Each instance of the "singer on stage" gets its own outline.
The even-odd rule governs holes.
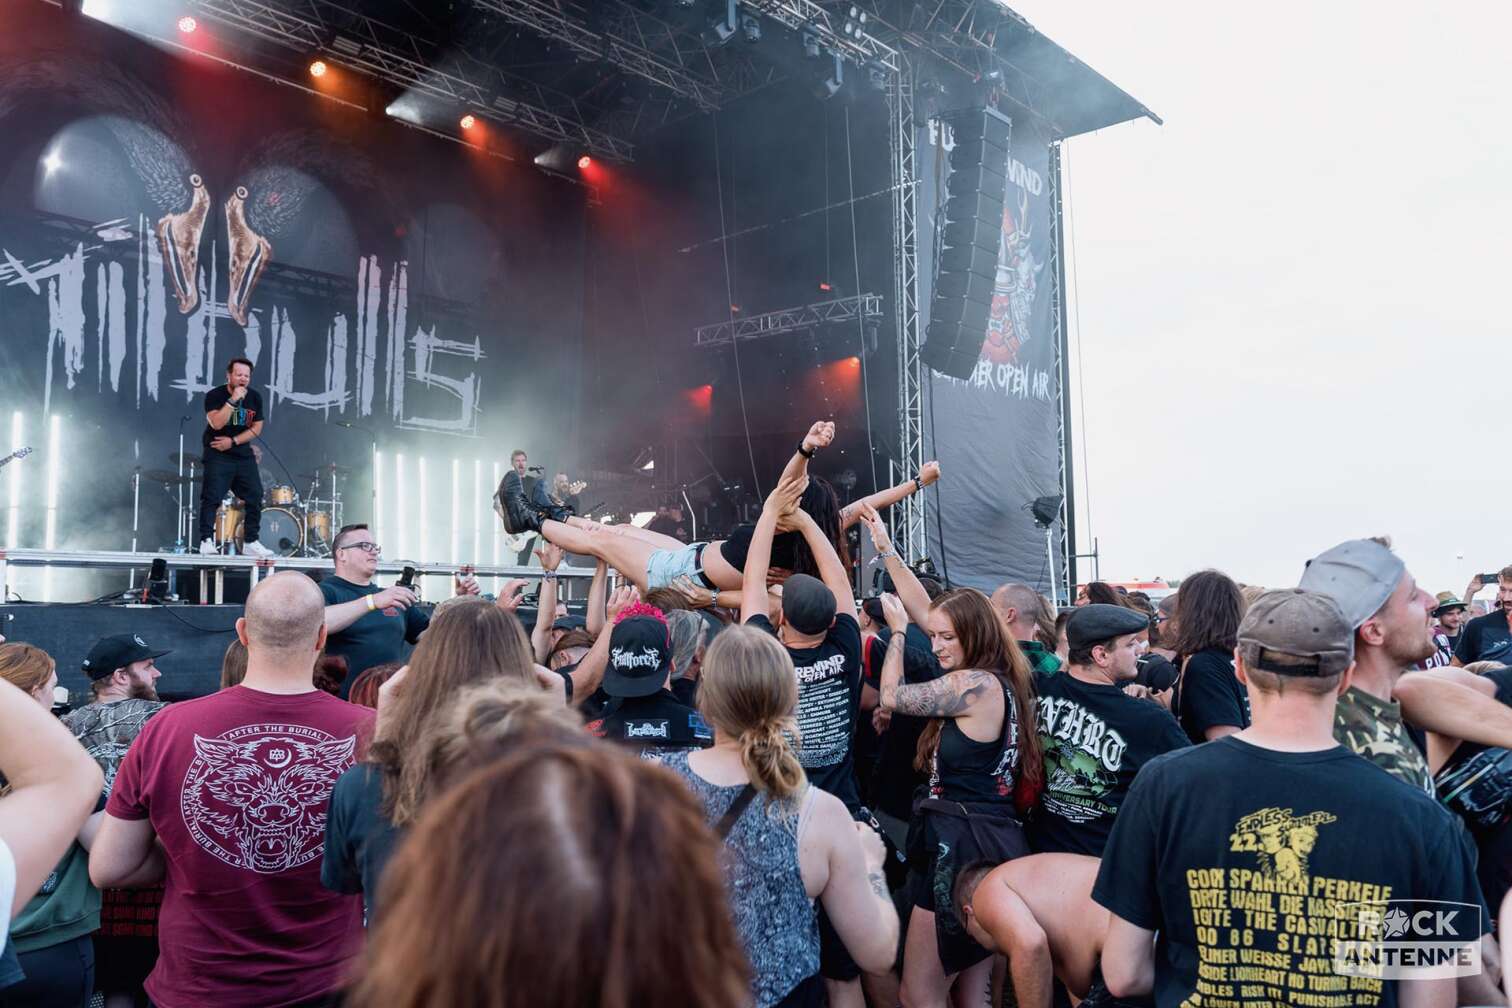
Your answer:
[[[250,388],[253,364],[247,358],[233,358],[227,366],[227,383],[207,391],[205,399],[207,426],[203,434],[203,482],[198,517],[199,553],[212,554],[217,551],[213,536],[216,510],[228,489],[245,503],[242,554],[264,559],[275,555],[259,542],[263,488],[250,443],[261,434],[263,426],[263,404],[259,393]]]

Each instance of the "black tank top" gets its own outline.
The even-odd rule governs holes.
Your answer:
[[[931,766],[930,793],[933,797],[960,802],[1013,804],[1016,773],[1019,765],[1019,721],[1013,695],[999,677],[995,677],[1003,691],[1004,703],[1003,726],[997,739],[987,742],[973,740],[962,732],[954,718],[946,719]]]

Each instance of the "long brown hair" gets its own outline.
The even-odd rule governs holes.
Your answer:
[[[349,1003],[357,1008],[596,1006],[623,1008],[674,1004],[698,1008],[722,1008],[749,1002],[748,967],[730,912],[715,838],[705,822],[703,809],[683,782],[669,771],[605,745],[554,745],[516,753],[476,771],[428,804],[385,872],[379,896],[385,911],[372,935]]]
[[[741,760],[754,786],[776,799],[787,798],[803,788],[806,776],[786,736],[799,737],[795,715],[799,694],[791,655],[771,634],[748,626],[733,626],[721,632],[706,651],[697,700],[699,710],[715,728],[740,740]]]
[[[427,763],[434,790],[440,791],[450,783],[524,746],[548,743],[589,745],[595,740],[588,734],[578,713],[547,692],[506,680],[498,679],[463,689],[449,709],[437,711],[420,743],[421,758]]]
[[[947,592],[931,603],[931,611],[940,610],[949,618],[962,651],[961,669],[976,669],[990,672],[1006,686],[1013,700],[1018,727],[1017,745],[1019,760],[1016,777],[1032,789],[1038,789],[1043,779],[1042,749],[1036,726],[1035,695],[1031,668],[1017,643],[1005,631],[995,609],[986,595],[976,589],[962,588]],[[934,755],[944,723],[942,717],[929,720],[920,736],[916,756],[915,769],[927,770]]]
[[[247,666],[247,648],[239,639],[233,639],[227,647],[223,657],[219,689],[226,689],[241,684],[246,676]]]
[[[1237,583],[1218,570],[1204,570],[1191,575],[1182,581],[1177,596],[1177,636],[1172,648],[1184,659],[1208,648],[1218,648],[1231,653],[1237,645],[1237,634],[1244,607],[1243,597]]]
[[[460,598],[438,610],[411,656],[407,678],[396,687],[391,709],[385,711],[367,757],[383,772],[384,812],[396,826],[411,824],[430,790],[430,769],[420,755],[419,743],[436,712],[449,708],[464,687],[498,678],[533,685],[533,657],[519,620],[482,598]]]
[[[0,677],[31,696],[49,681],[55,668],[55,661],[41,648],[22,642],[0,644]]]

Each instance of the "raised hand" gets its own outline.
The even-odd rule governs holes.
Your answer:
[[[835,434],[835,424],[831,421],[816,421],[805,436],[803,440],[803,446],[806,451],[814,451],[828,447],[833,441]]]
[[[527,582],[523,579],[516,578],[506,581],[495,602],[496,607],[512,613],[517,611],[523,601],[523,595]]]
[[[874,547],[878,553],[886,553],[892,551],[892,543],[885,524],[874,507],[868,504],[863,504],[860,519],[866,526],[871,538]]]
[[[454,594],[458,596],[481,594],[481,590],[475,577],[471,566],[463,566],[454,577]]]
[[[800,500],[809,482],[806,474],[795,479],[784,479],[772,490],[765,502],[764,509],[773,511],[780,516],[789,514],[797,509]]]
[[[641,600],[640,592],[633,586],[622,586],[611,593],[606,606],[608,622],[612,623],[617,621],[622,611]]]
[[[929,461],[924,464],[919,471],[918,476],[919,481],[925,486],[931,485],[939,480],[941,475],[940,463],[937,461]]]
[[[543,548],[535,550],[535,555],[541,562],[544,571],[556,571],[564,559],[565,553],[560,547],[553,543],[546,542]]]
[[[906,632],[909,619],[905,607],[899,598],[894,593],[885,593],[880,596],[885,621],[890,630],[897,634]]]

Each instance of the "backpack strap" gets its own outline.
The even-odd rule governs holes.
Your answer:
[[[756,794],[756,789],[753,785],[748,783],[736,797],[715,827],[716,833],[722,841],[727,837],[733,827],[754,798]]]

